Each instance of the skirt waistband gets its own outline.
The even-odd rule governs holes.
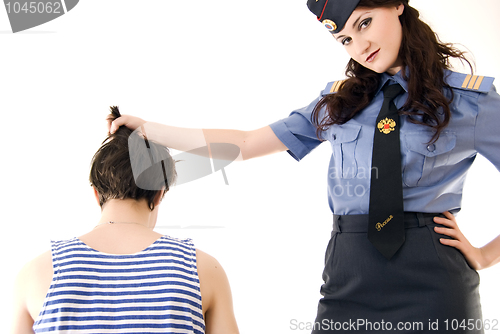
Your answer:
[[[368,226],[368,214],[361,215],[333,215],[333,232],[352,233],[356,233],[367,232]],[[422,227],[427,225],[434,224],[433,218],[437,216],[440,217],[444,217],[443,213],[432,213],[410,212],[404,212],[405,228],[409,228]]]

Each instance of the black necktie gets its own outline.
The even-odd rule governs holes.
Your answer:
[[[401,161],[400,142],[400,123],[398,110],[392,100],[404,90],[398,83],[393,85],[387,85],[383,88],[384,98],[382,107],[377,118],[374,137],[372,161],[369,216],[368,238],[381,253],[389,260],[394,255],[405,241],[403,202]]]

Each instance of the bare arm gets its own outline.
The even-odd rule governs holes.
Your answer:
[[[250,131],[226,130],[204,129],[203,131],[205,139],[210,143],[215,143],[228,142],[224,140],[230,139],[230,143],[234,144],[240,147],[242,160],[246,160],[280,152],[287,150],[287,148],[277,137],[269,126],[266,126],[262,128]]]
[[[246,131],[223,129],[195,129],[175,127],[151,122],[147,122],[139,118],[127,115],[123,115],[111,123],[109,123],[109,130],[112,134],[118,127],[124,125],[134,130],[141,127],[141,132],[145,133],[147,138],[174,149],[188,152],[196,148],[207,146],[212,143],[223,143],[232,144],[238,146],[240,150],[240,155],[237,160],[247,160],[252,158],[259,157],[283,151],[287,149],[285,145],[277,138],[272,129],[268,126],[258,129],[250,131]]]
[[[486,268],[494,265],[500,263],[500,235],[494,239],[490,242],[481,248],[480,249],[485,259],[485,263],[483,267],[484,268]]]
[[[52,266],[51,252],[49,251],[42,254],[27,264],[19,273],[16,281],[13,313],[13,319],[11,329],[11,334],[34,334],[32,327],[37,316],[42,308],[44,300],[51,283],[53,273]]]
[[[27,272],[23,269],[18,276],[16,280],[14,303],[13,308],[13,314],[10,332],[12,334],[33,334],[32,326],[34,322],[28,311],[26,299],[26,292],[24,287],[26,283],[27,278]]]
[[[216,259],[205,253],[196,249],[198,272],[200,283],[202,298],[202,305],[206,328],[206,334],[238,334],[239,332],[235,318],[233,309],[232,296],[228,280],[226,274],[221,266]]]

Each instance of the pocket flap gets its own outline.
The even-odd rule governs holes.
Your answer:
[[[451,132],[442,132],[440,135],[438,140],[434,143],[428,144],[432,137],[434,133],[430,131],[422,131],[418,132],[413,132],[405,133],[404,137],[405,143],[406,148],[411,151],[416,152],[429,157],[433,157],[450,151],[455,147],[456,141],[456,137],[455,133]]]
[[[353,141],[357,139],[362,125],[352,124],[343,124],[339,125],[332,126],[331,137],[331,143],[335,145],[335,144],[339,144]]]

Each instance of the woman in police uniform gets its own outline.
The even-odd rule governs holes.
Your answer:
[[[496,128],[500,121],[500,98],[493,86],[493,78],[456,73],[449,70],[448,58],[466,59],[459,50],[438,41],[430,28],[418,18],[418,12],[404,0],[308,0],[309,8],[344,47],[351,57],[346,72],[348,79],[329,83],[322,94],[307,107],[292,112],[289,117],[255,131],[217,130],[198,131],[148,123],[146,127],[147,136],[175,149],[187,150],[213,143],[230,143],[240,146],[242,160],[286,150],[298,161],[324,141],[329,141],[332,148],[328,182],[329,202],[334,218],[332,237],[327,247],[322,294],[313,333],[341,331],[420,333],[451,332],[456,333],[480,333],[481,309],[478,291],[479,279],[477,271],[500,262],[500,236],[481,249],[473,248],[458,228],[453,214],[459,210],[465,175],[478,152],[500,169],[500,133]],[[135,129],[146,122],[133,116],[122,116],[110,125],[111,133],[123,124]],[[349,187],[356,196],[345,196],[341,190]],[[452,321],[465,322],[468,326],[452,326]]]

